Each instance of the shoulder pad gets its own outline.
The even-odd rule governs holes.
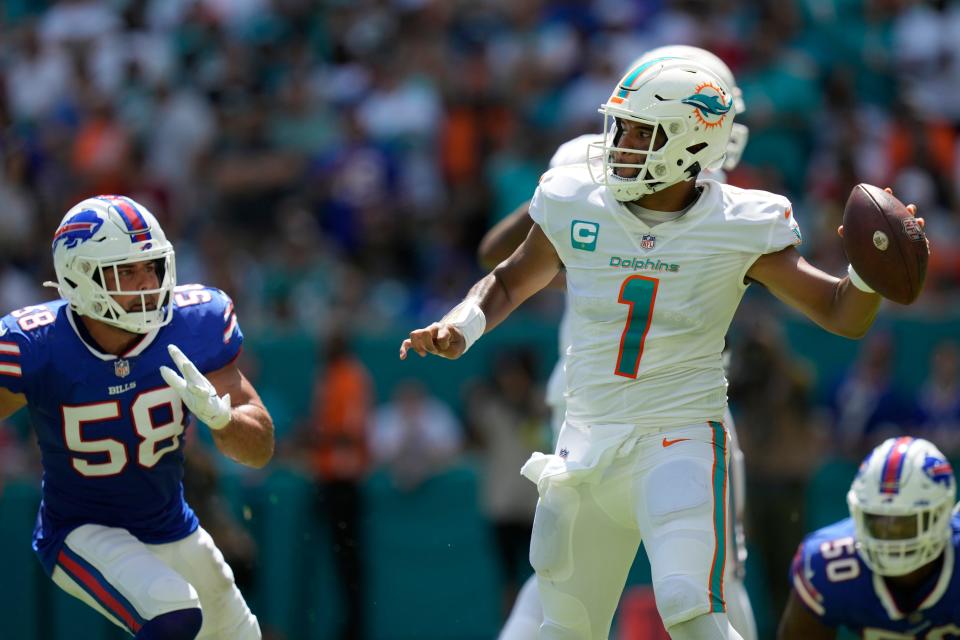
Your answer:
[[[549,165],[551,168],[568,165],[583,163],[587,161],[589,145],[595,142],[602,142],[603,136],[599,134],[585,134],[564,142],[558,147],[551,159]]]
[[[65,306],[64,301],[59,300],[25,307],[13,311],[0,319],[0,385],[16,393],[24,391],[26,382],[30,372],[35,371],[43,366],[42,362],[48,350],[44,345],[61,311]]]
[[[856,588],[855,582],[864,570],[856,550],[852,524],[849,519],[809,534],[799,546],[790,569],[791,582],[795,592],[811,611],[824,618],[843,613],[846,597]]]
[[[239,332],[237,320],[232,298],[220,289],[199,284],[190,284],[176,287],[174,294],[174,302],[180,314],[191,319],[190,322],[201,322],[203,327],[210,327],[222,333],[222,343],[228,343]]]
[[[549,170],[541,178],[539,186],[542,195],[547,199],[561,201],[571,200],[586,192],[592,191],[600,187],[592,179],[586,164],[560,166]]]
[[[761,190],[740,188],[726,184],[720,183],[728,211],[735,217],[749,219],[766,219],[780,217],[787,219],[792,216],[792,207],[789,199],[781,195]]]

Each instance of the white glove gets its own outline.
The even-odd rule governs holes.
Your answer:
[[[160,373],[164,380],[180,397],[189,410],[212,429],[219,430],[226,426],[231,420],[231,401],[229,393],[220,398],[212,384],[183,353],[177,346],[170,344],[167,350],[182,376],[165,366],[160,366]]]

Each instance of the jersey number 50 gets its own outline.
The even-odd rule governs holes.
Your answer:
[[[182,401],[169,386],[139,394],[130,407],[130,420],[141,441],[137,447],[136,460],[142,467],[153,468],[165,454],[177,449],[180,444],[180,436],[184,430]],[[106,455],[104,462],[92,462],[84,458],[76,457],[72,458],[72,466],[81,475],[89,477],[101,477],[117,475],[125,469],[129,459],[126,447],[123,442],[112,438],[96,439],[83,439],[84,424],[120,419],[121,411],[119,400],[100,403],[62,407],[62,414],[65,442],[71,452]],[[171,421],[157,425],[154,421],[154,411],[165,406],[170,406]]]
[[[823,558],[828,561],[825,568],[826,576],[830,582],[841,582],[857,578],[860,574],[860,565],[856,555],[855,541],[852,536],[821,543],[820,552]]]

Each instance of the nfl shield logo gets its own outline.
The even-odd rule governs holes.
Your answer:
[[[651,234],[644,234],[641,239],[640,244],[641,248],[645,250],[649,250],[655,248],[656,237]]]
[[[115,375],[120,378],[127,377],[130,373],[130,364],[128,360],[122,359],[116,360],[114,365],[115,369]]]
[[[905,233],[910,240],[915,241],[922,241],[924,238],[924,233],[922,228],[917,221],[916,218],[903,218],[901,221]]]

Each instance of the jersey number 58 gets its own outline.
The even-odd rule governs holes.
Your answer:
[[[139,394],[130,407],[130,420],[140,440],[135,454],[138,464],[146,468],[154,467],[164,455],[180,447],[180,436],[184,430],[182,401],[169,386]],[[123,442],[112,438],[94,439],[83,439],[84,426],[91,423],[121,419],[120,401],[61,407],[65,442],[71,452],[106,455],[103,462],[92,462],[84,457],[74,457],[71,464],[77,472],[86,477],[101,477],[117,475],[125,469],[129,460],[127,449]],[[171,420],[162,424],[154,424],[154,411],[168,405],[171,413]]]

